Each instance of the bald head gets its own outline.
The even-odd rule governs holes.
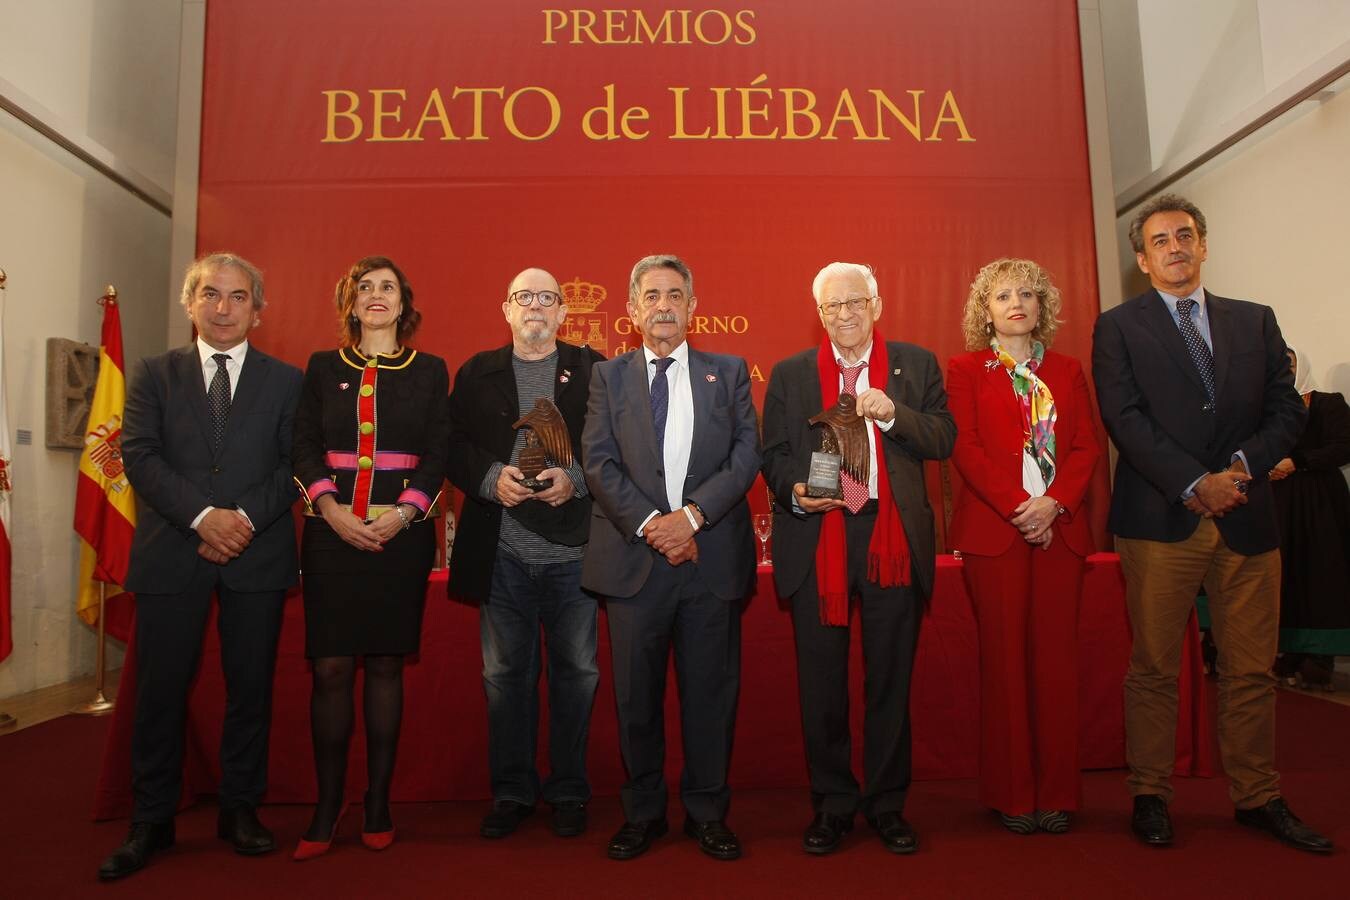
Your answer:
[[[562,299],[559,282],[552,274],[542,268],[526,268],[511,281],[502,309],[506,319],[512,330],[517,354],[526,359],[545,356],[553,351],[557,332],[568,312]],[[526,306],[519,303],[519,299],[527,299]]]

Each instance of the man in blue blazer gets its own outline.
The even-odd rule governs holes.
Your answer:
[[[741,358],[692,350],[685,337],[696,304],[690,268],[676,256],[662,255],[642,258],[632,269],[627,309],[644,347],[594,366],[582,443],[585,473],[594,502],[589,545],[583,564],[582,586],[606,598],[622,753],[630,778],[621,791],[626,822],[609,842],[608,855],[618,860],[636,857],[667,830],[664,722],[665,681],[670,647],[674,645],[680,699],[685,764],[681,782],[686,831],[710,857],[735,860],[740,854],[739,840],[724,823],[729,801],[727,778],[739,683],[741,602],[753,585],[755,558],[746,495],[760,467],[760,448],[746,362]]]
[[[199,336],[191,345],[141,361],[131,374],[122,444],[127,476],[138,497],[138,516],[126,586],[136,594],[137,694],[132,746],[133,812],[128,839],[105,860],[98,874],[107,881],[139,870],[154,852],[172,845],[181,785],[187,702],[213,594],[219,597],[219,630],[227,696],[221,746],[219,836],[247,856],[275,849],[273,835],[258,821],[255,810],[265,792],[273,673],[285,591],[298,580],[294,527],[289,511],[295,499],[290,460],[292,422],[303,377],[299,370],[248,346],[247,337],[265,307],[261,273],[242,257],[221,253],[195,260],[188,269],[180,299]]]
[[[1200,210],[1182,197],[1166,193],[1147,202],[1134,217],[1129,233],[1138,264],[1153,288],[1100,315],[1094,331],[1093,369],[1103,421],[1119,451],[1108,526],[1117,538],[1134,641],[1124,694],[1129,788],[1133,798],[1132,831],[1145,845],[1166,846],[1174,839],[1168,810],[1177,718],[1177,683],[1182,637],[1198,591],[1204,587],[1219,652],[1219,741],[1238,822],[1268,831],[1299,849],[1328,853],[1332,843],[1297,820],[1281,796],[1275,762],[1275,682],[1271,670],[1277,650],[1281,565],[1268,471],[1291,450],[1307,418],[1289,368],[1286,345],[1270,307],[1210,294],[1201,285],[1201,267],[1207,256],[1206,221]]]

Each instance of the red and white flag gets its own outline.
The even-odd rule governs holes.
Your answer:
[[[9,425],[7,414],[7,394],[4,376],[3,339],[4,289],[0,283],[0,662],[12,652],[11,590],[12,570],[11,519],[10,515],[11,499],[11,466],[12,456]]]

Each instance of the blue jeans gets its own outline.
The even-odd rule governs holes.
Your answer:
[[[489,762],[493,800],[510,800],[533,806],[541,796],[548,803],[590,800],[591,792],[586,770],[586,753],[590,718],[598,681],[596,600],[580,590],[581,561],[531,565],[500,549],[495,562],[489,600],[480,607],[480,632],[489,725]],[[536,763],[542,625],[548,656],[549,755],[550,775],[541,789]]]

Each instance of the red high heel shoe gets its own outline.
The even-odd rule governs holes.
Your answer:
[[[367,848],[373,851],[381,851],[386,849],[394,842],[396,829],[391,826],[388,830],[377,832],[366,831],[363,814],[363,829],[361,835],[361,841]],[[365,805],[363,801],[363,810]]]
[[[373,832],[363,831],[361,834],[362,843],[369,849],[373,851],[381,851],[386,849],[394,842],[396,830],[392,826],[389,830],[380,832]]]
[[[335,835],[347,810],[347,805],[344,804],[330,832],[328,839],[323,841],[312,841],[301,838],[292,856],[293,861],[306,861],[320,856],[328,852]]]

